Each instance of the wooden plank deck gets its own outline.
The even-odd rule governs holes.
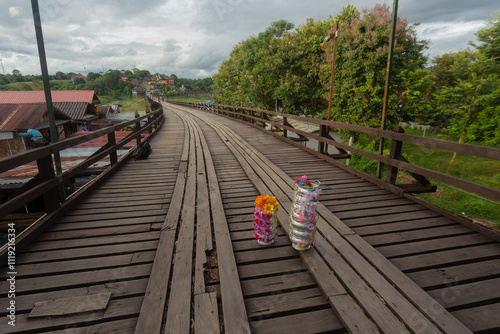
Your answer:
[[[0,332],[115,333],[279,333],[293,330],[308,333],[495,333],[500,332],[500,321],[496,315],[500,307],[499,291],[495,288],[500,276],[500,247],[498,242],[451,220],[408,199],[403,199],[333,166],[329,163],[258,129],[229,119],[182,107],[165,105],[166,122],[160,132],[152,139],[153,153],[148,160],[130,162],[16,256],[16,328],[0,322]],[[294,251],[287,237],[287,220],[293,193],[293,178],[304,174],[322,181],[324,192],[320,197],[317,247],[305,252]],[[252,222],[254,201],[258,194],[272,194],[281,202],[279,235],[273,246],[261,248],[253,238]],[[106,308],[101,303],[89,304],[66,315],[29,318],[34,305],[42,301],[50,315],[50,305],[62,305],[68,300],[89,300],[89,296],[101,296],[111,293]],[[6,270],[2,269],[0,287],[0,304],[8,306]],[[6,307],[1,307],[0,315],[6,319]]]

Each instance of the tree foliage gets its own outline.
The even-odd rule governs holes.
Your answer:
[[[434,58],[433,65],[430,69],[432,83],[431,96],[428,102],[429,109],[427,114],[441,123],[452,139],[464,142],[480,142],[490,145],[500,145],[500,76],[499,72],[500,66],[500,11],[488,21],[485,27],[477,32],[477,37],[481,44],[477,45],[471,44],[475,50],[471,49],[462,50],[458,52],[445,54]]]
[[[233,48],[229,58],[222,63],[214,80],[214,91],[219,102],[226,104],[282,110],[291,113],[311,114],[318,117],[327,115],[334,44],[333,40],[324,43],[325,36],[333,34],[335,24],[339,25],[331,115],[333,120],[379,128],[381,120],[392,19],[390,8],[384,4],[377,4],[373,8],[360,11],[349,5],[333,18],[323,21],[308,20],[305,24],[293,29],[293,24],[283,20],[274,22],[264,31],[241,42]],[[429,43],[416,37],[416,24],[411,25],[406,19],[399,18],[396,27],[388,108],[388,128],[393,127],[399,121],[416,121],[443,127],[451,139],[466,142],[480,141],[486,144],[497,145],[500,141],[500,10],[477,33],[478,45],[470,44],[475,48],[441,55],[432,60],[431,66],[426,65],[428,60],[423,53]]]
[[[392,15],[389,6],[377,4],[371,9],[364,9],[362,14],[350,5],[334,18],[339,25],[339,33],[335,76],[333,85],[334,93],[332,104],[332,118],[338,121],[346,122],[374,127],[380,126],[386,76],[387,61],[391,30]],[[426,60],[422,53],[426,46],[426,42],[416,39],[415,25],[410,25],[406,19],[399,18],[397,22],[393,55],[391,86],[389,91],[388,118],[390,122],[394,123],[417,112],[419,105],[419,99],[423,93],[421,87],[424,83],[424,67]],[[329,85],[332,58],[333,40],[324,45],[327,61],[321,76],[321,80],[325,87]]]
[[[268,108],[279,108],[288,112],[311,114],[317,116],[326,116],[332,59],[333,42],[324,42],[324,37],[333,32],[334,23],[340,23],[333,102],[332,119],[371,126],[378,126],[380,120],[386,69],[391,19],[391,14],[387,5],[377,5],[372,9],[361,12],[351,6],[346,7],[339,15],[324,21],[307,20],[305,24],[291,31],[293,25],[285,21],[274,22],[265,31],[238,44],[232,51],[229,59],[223,62],[215,79],[215,90],[217,98],[223,103]],[[405,20],[399,19],[397,28],[393,78],[390,97],[392,106],[404,104],[405,114],[398,113],[400,109],[393,108],[390,112],[391,119],[398,120],[420,109],[421,102],[426,84],[424,66],[426,59],[422,53],[426,46],[426,42],[417,40],[414,27]]]

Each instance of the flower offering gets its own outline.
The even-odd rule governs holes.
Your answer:
[[[318,218],[316,211],[318,203],[318,198],[321,193],[320,185],[320,181],[312,181],[308,180],[306,175],[295,179],[295,187],[294,198],[290,215],[290,229],[289,237],[294,248],[298,250],[306,250],[310,248],[310,246],[315,244],[316,226]]]
[[[277,234],[277,215],[279,204],[277,200],[273,197],[266,195],[261,195],[256,198],[255,202],[254,217],[254,236],[257,240],[259,244],[264,245],[269,245],[273,243],[275,238]]]

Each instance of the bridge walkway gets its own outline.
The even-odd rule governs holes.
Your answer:
[[[13,332],[194,333],[272,333],[294,330],[310,333],[492,333],[500,329],[498,292],[495,287],[500,273],[500,248],[497,241],[459,224],[407,199],[403,199],[349,174],[314,156],[252,127],[196,110],[166,104],[164,128],[151,140],[153,153],[148,160],[129,162],[18,255],[16,259],[16,328],[1,322],[0,332]],[[298,252],[291,247],[287,237],[287,216],[293,194],[293,178],[304,174],[322,181],[324,192],[321,198],[318,242],[313,250]],[[275,195],[281,204],[279,218],[281,227],[276,242],[270,247],[260,247],[252,237],[252,215],[255,197],[259,194]],[[8,281],[0,282],[1,291],[8,291]],[[9,300],[2,296],[2,306]]]

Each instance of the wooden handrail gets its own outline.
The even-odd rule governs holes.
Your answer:
[[[187,102],[169,101],[167,102],[195,108],[206,111],[218,113],[227,116],[231,115],[236,119],[239,115],[243,122],[242,115],[250,123],[261,123],[261,127],[265,127],[266,123],[285,131],[289,131],[316,140],[321,143],[333,146],[386,164],[393,168],[405,170],[417,176],[428,177],[441,182],[449,184],[468,191],[500,201],[500,190],[423,167],[417,166],[396,157],[388,157],[364,150],[323,137],[293,128],[277,122],[266,119],[267,115],[278,116],[320,126],[327,126],[332,129],[342,129],[370,135],[378,136],[398,142],[411,143],[436,149],[444,150],[495,160],[500,160],[500,149],[477,145],[458,143],[439,139],[427,138],[390,131],[331,121],[315,119],[306,117],[254,108],[238,107],[225,105],[209,104],[198,102]],[[390,180],[396,180],[393,176]]]
[[[468,155],[496,160],[500,160],[500,149],[484,146],[460,143],[439,139],[429,138],[383,130],[345,123],[311,118],[307,117],[255,108],[236,107],[243,110],[265,113],[266,114],[298,120],[304,123],[308,123],[320,126],[325,125],[332,129],[340,129],[352,131],[388,139],[393,139],[409,143],[417,144],[423,146],[455,152]],[[198,102],[186,102],[186,105],[193,106],[209,107],[226,108],[235,108],[234,106],[209,104]],[[244,116],[259,120],[263,118],[253,116],[249,114]],[[178,103],[178,102],[169,100],[168,103]],[[225,112],[234,113],[232,112],[224,109]]]
[[[73,138],[68,138],[52,144],[17,154],[0,160],[0,173],[37,160],[37,163],[40,174],[43,168],[48,177],[43,177],[40,183],[28,190],[8,200],[0,205],[0,219],[20,208],[35,199],[52,191],[61,184],[73,178],[93,164],[101,160],[107,156],[110,156],[110,167],[117,163],[117,151],[133,139],[137,139],[138,145],[141,141],[141,135],[145,132],[149,134],[152,132],[153,128],[157,129],[163,120],[163,108],[157,110],[127,122],[122,123],[105,128],[95,132]],[[52,163],[52,154],[74,146],[97,138],[107,135],[108,141],[101,149],[76,166],[58,175],[51,175]],[[114,134],[116,131],[121,129],[135,124],[135,130],[117,143]],[[57,196],[44,196],[52,198],[52,202],[45,204],[50,206],[50,211],[60,205]],[[147,124],[141,128],[140,123],[142,119],[147,119]]]

